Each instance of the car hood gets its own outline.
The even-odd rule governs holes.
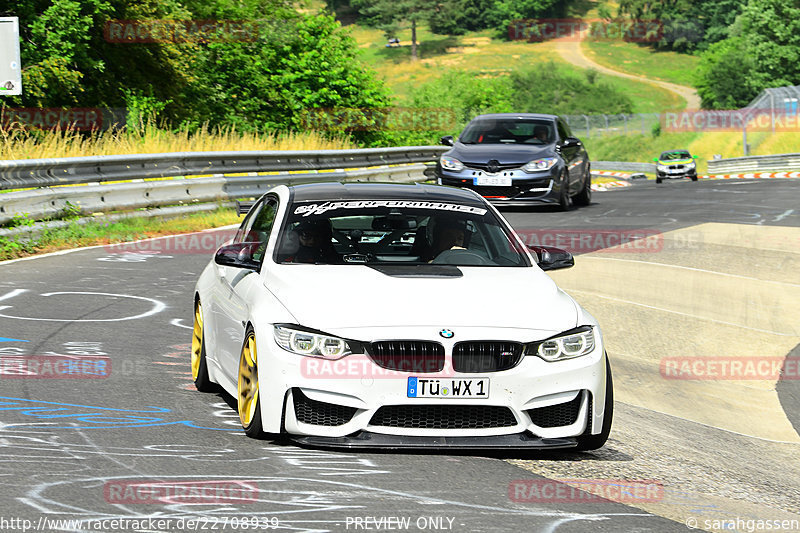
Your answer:
[[[456,277],[400,277],[388,275],[364,265],[276,265],[264,278],[265,285],[281,302],[301,325],[332,333],[342,328],[410,326],[465,327],[495,327],[561,331],[575,327],[578,319],[578,308],[575,302],[558,288],[549,276],[535,267],[494,268],[490,267],[459,267],[463,275]]]
[[[485,163],[495,158],[500,164],[524,164],[532,160],[545,157],[555,157],[554,144],[544,145],[487,144],[468,145],[458,142],[448,154],[465,163]]]

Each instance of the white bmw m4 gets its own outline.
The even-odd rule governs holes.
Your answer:
[[[231,243],[221,247],[200,276],[194,295],[194,324],[191,365],[197,390],[212,391],[219,385],[235,398],[243,428],[248,436],[281,435],[303,445],[346,448],[448,448],[519,449],[552,448],[596,449],[604,445],[610,432],[613,409],[612,376],[598,323],[543,271],[573,266],[572,255],[556,248],[527,249],[498,211],[474,191],[433,185],[323,183],[273,188],[253,205]]]

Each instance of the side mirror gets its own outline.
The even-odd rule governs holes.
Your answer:
[[[581,141],[577,138],[573,137],[568,137],[563,140],[563,141],[561,145],[563,148],[567,148],[576,147],[581,145]]]
[[[697,155],[693,155],[692,158],[696,159],[699,157]]]
[[[447,146],[454,146],[454,137],[450,135],[447,135],[440,138],[440,144]]]
[[[216,252],[214,258],[216,264],[220,265],[246,269],[256,271],[260,269],[260,264],[255,258],[256,253],[260,252],[264,252],[259,249],[265,244],[260,242],[246,242],[242,243],[236,243],[220,247]]]
[[[559,248],[547,246],[529,246],[529,249],[537,254],[538,260],[538,266],[545,271],[574,267],[574,259],[571,253],[565,250]]]
[[[653,162],[657,162],[656,163],[658,162],[658,158],[653,158]]]

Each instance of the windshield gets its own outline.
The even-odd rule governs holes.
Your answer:
[[[489,266],[529,266],[528,258],[520,251],[515,240],[492,212],[482,207],[443,203],[393,200],[392,201],[304,202],[292,205],[278,241],[274,257],[276,263],[361,264]]]
[[[540,145],[553,143],[555,139],[554,122],[541,119],[491,119],[487,118],[471,121],[458,140],[465,144],[536,144]]]
[[[663,152],[660,157],[660,160],[668,161],[671,160],[679,160],[688,159],[692,157],[688,151],[672,151],[670,152]]]

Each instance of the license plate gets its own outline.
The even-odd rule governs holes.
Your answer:
[[[456,379],[444,378],[430,378],[408,377],[407,397],[413,398],[489,398],[489,378]]]
[[[474,178],[474,185],[483,186],[512,186],[512,178],[505,176],[482,176]]]

